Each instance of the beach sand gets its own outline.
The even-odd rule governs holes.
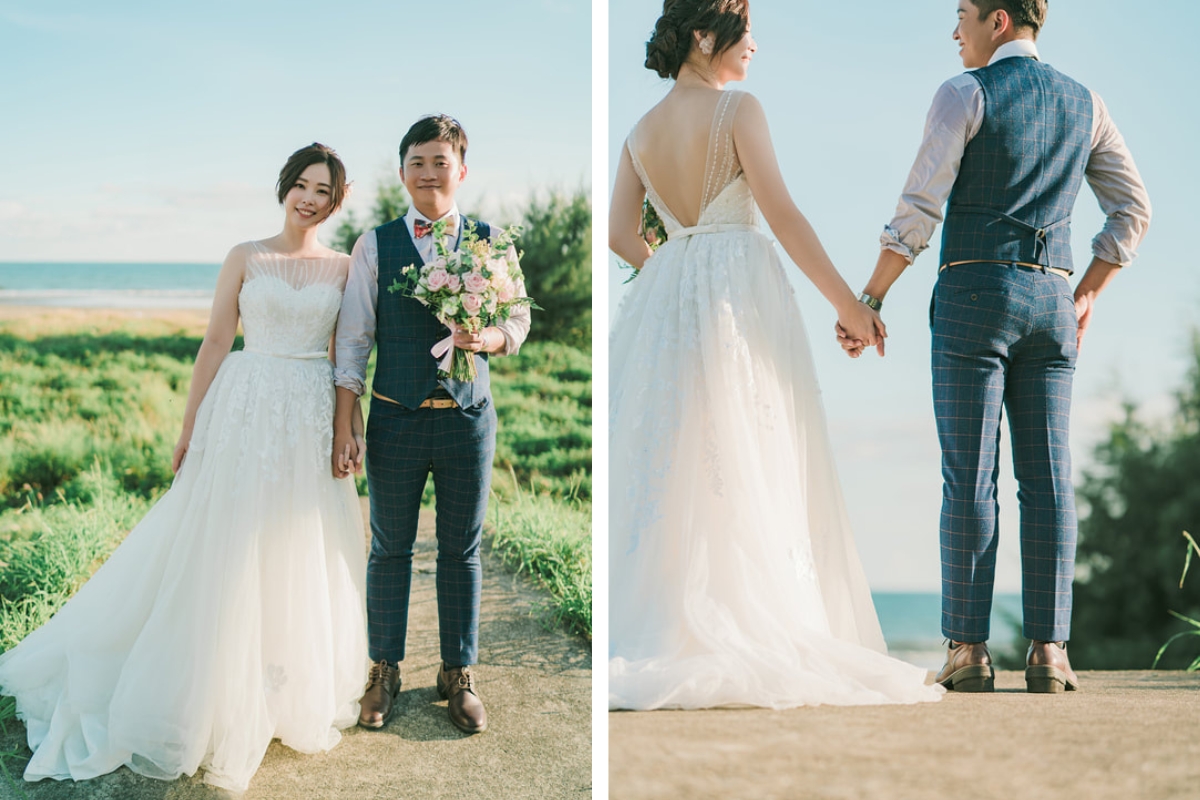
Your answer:
[[[100,333],[122,330],[137,334],[154,334],[175,333],[191,336],[203,336],[210,313],[208,309],[134,309],[112,308],[77,308],[4,304],[0,304],[0,329],[28,338],[70,330],[85,330]]]

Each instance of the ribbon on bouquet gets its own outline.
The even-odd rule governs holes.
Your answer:
[[[439,359],[438,368],[441,372],[450,373],[452,364],[454,347],[454,335],[459,327],[451,320],[447,320],[439,318],[439,320],[449,328],[450,334],[446,337],[435,344],[431,349],[431,354],[437,359]]]

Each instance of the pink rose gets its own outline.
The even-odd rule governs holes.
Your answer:
[[[478,294],[468,292],[462,296],[462,306],[469,316],[477,316],[484,303],[482,296]]]
[[[487,264],[487,268],[492,277],[493,281],[506,278],[509,272],[509,266],[507,260],[502,257],[490,259]]]
[[[468,292],[480,293],[486,290],[489,284],[488,279],[484,277],[481,273],[472,272],[465,275],[463,279],[463,284]]]
[[[516,295],[516,285],[510,280],[498,289],[498,298],[500,302],[507,303],[515,299]]]
[[[446,287],[452,292],[457,293],[461,287],[461,280],[459,276],[449,272]]]
[[[445,268],[440,267],[436,267],[427,273],[426,280],[428,287],[431,291],[437,291],[447,285],[450,275]]]

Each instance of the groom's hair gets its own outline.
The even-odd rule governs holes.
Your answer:
[[[712,52],[707,57],[714,60],[743,38],[749,26],[749,0],[664,0],[662,13],[646,46],[645,67],[655,72],[662,78],[677,78],[681,67],[686,61],[694,44],[693,30],[714,35]]]
[[[996,10],[1002,9],[1006,11],[1012,20],[1014,29],[1026,28],[1031,29],[1035,40],[1044,23],[1047,13],[1048,0],[969,0],[979,9],[981,21]]]
[[[460,123],[454,118],[444,114],[436,114],[423,117],[413,124],[402,139],[398,149],[402,167],[407,151],[413,146],[433,141],[442,141],[451,145],[459,154],[460,162],[465,163],[465,156],[468,144],[467,134]]]

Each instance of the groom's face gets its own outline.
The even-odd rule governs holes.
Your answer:
[[[976,69],[987,65],[996,48],[993,39],[996,11],[980,19],[980,9],[970,0],[958,0],[958,22],[952,37],[960,44],[960,53],[965,69]]]
[[[436,140],[413,145],[407,150],[400,171],[400,177],[418,210],[434,219],[447,212],[453,204],[457,189],[466,175],[466,169],[453,145],[447,142]]]

